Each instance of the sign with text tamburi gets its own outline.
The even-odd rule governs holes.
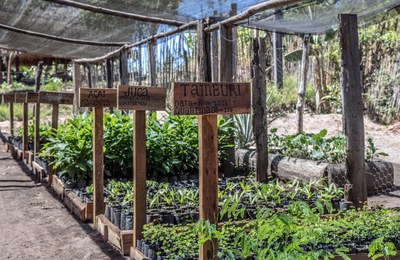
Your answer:
[[[118,86],[118,109],[137,110],[165,111],[166,93],[167,92],[165,88],[148,87],[140,86]]]
[[[250,113],[251,109],[251,100],[250,83],[229,83],[208,82],[204,83],[172,83],[172,114],[177,115],[195,115],[218,114],[243,114]]]
[[[64,104],[69,105],[73,104],[74,94],[75,93],[69,92],[54,92],[40,91],[39,94],[39,103],[56,104]]]
[[[103,89],[97,88],[99,89],[91,88],[80,88],[79,91],[79,106],[82,107],[116,107],[117,103],[117,89]]]

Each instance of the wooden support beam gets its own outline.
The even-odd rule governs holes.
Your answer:
[[[103,107],[94,107],[93,122],[93,176],[94,192],[93,201],[94,213],[93,218],[95,226],[97,225],[97,219],[96,217],[104,213],[104,172],[103,165],[104,167],[103,138]]]
[[[40,151],[40,103],[38,102],[34,104],[35,109],[35,113],[34,134],[34,151],[33,156],[34,154],[34,160],[36,160],[37,156],[37,155]],[[35,81],[35,91],[37,94],[40,90],[41,80],[41,78],[43,67],[43,61],[39,61],[36,72]]]
[[[13,136],[14,136],[14,104],[15,103],[11,102],[9,104],[9,109],[10,123],[9,128],[10,126],[10,135]]]
[[[304,122],[303,123],[304,111],[304,107],[305,97],[307,82],[307,78],[309,63],[309,38],[310,36],[308,34],[304,36],[303,45],[302,59],[301,66],[300,80],[298,92],[298,98],[296,107],[297,113],[297,131],[298,133],[303,132]]]
[[[128,71],[128,64],[127,55],[127,51],[122,51],[120,54],[120,84],[123,85],[127,85],[129,84]]]
[[[25,154],[28,150],[29,137],[28,134],[28,103],[24,102],[23,105],[23,148],[22,146],[23,154],[23,159],[27,159],[24,157],[26,156]]]
[[[8,57],[7,72],[7,84],[9,84],[9,86],[12,82],[11,69],[13,60],[14,52],[10,52]]]
[[[143,238],[143,227],[146,223],[146,116],[145,111],[136,110],[134,113],[134,133],[133,144],[134,148],[133,151],[134,154],[133,159],[133,165],[134,199],[133,242],[133,247],[136,248],[137,244],[137,240]]]
[[[219,62],[218,64],[219,58],[218,59],[219,53],[218,31],[213,31],[211,34],[211,44],[210,49],[211,61],[212,81],[218,81],[220,76],[218,72],[219,70]],[[216,17],[218,16],[218,12],[216,11],[215,10],[213,14],[215,18]]]
[[[210,223],[217,224],[218,218],[218,146],[217,115],[201,115],[199,118],[199,191],[199,203],[200,207],[199,216],[201,220],[209,220]],[[200,248],[199,255],[199,259],[217,259],[218,241],[214,239],[203,244]]]
[[[148,56],[149,64],[148,62],[149,69],[148,67],[149,73],[149,85],[152,86],[156,86],[156,57],[155,50],[156,44],[155,40],[153,40],[148,43]]]
[[[218,208],[218,148],[217,115],[202,115],[198,117],[199,123],[198,135],[199,143],[199,217],[203,220],[208,220],[212,223],[217,224]],[[204,25],[203,21],[199,21],[197,26],[198,40],[197,46],[198,50],[198,55],[197,59],[198,65],[198,77],[199,81],[207,82],[211,82],[210,47],[210,35],[204,33]],[[215,239],[202,244],[199,250],[199,259],[217,259],[218,241]]]
[[[156,17],[153,17],[136,14],[111,9],[83,3],[78,2],[69,0],[44,0],[46,1],[56,3],[67,6],[78,8],[83,10],[87,10],[92,12],[105,14],[118,17],[140,21],[152,23],[163,24],[174,26],[180,26],[185,23],[180,21],[175,20]]]
[[[266,86],[265,67],[266,69],[265,54],[266,46],[264,38],[255,38],[253,41],[252,76],[252,111],[253,119],[252,117],[253,132],[256,149],[256,177],[257,181],[264,182],[268,179],[268,164],[267,141],[267,131],[268,127],[267,123],[266,96]]]
[[[81,77],[80,64],[79,64],[75,62],[73,64],[73,77],[74,93],[75,93],[74,97],[73,106],[73,110],[74,114],[80,113],[81,111],[80,107],[79,106],[79,98],[77,94],[78,92],[79,94],[79,89],[81,86]]]
[[[205,29],[205,32],[210,32],[216,30],[218,30],[221,25],[233,25],[242,22],[246,20],[255,14],[265,11],[265,10],[282,8],[282,7],[294,4],[303,2],[307,2],[309,0],[271,0],[266,2],[265,2],[252,6],[245,11],[239,14],[226,19],[218,23],[210,25],[209,27]]]
[[[273,32],[273,44],[274,72],[274,80],[275,86],[279,89],[283,88],[283,34],[277,32]],[[281,10],[279,9],[275,11],[276,13],[274,17],[275,20],[280,20],[283,18],[283,14]]]
[[[85,40],[75,39],[57,36],[52,35],[28,30],[26,30],[0,23],[0,28],[6,30],[22,34],[51,40],[76,44],[80,44],[94,46],[118,47],[120,47],[124,45],[129,44],[128,42],[102,42]]]
[[[128,49],[148,43],[150,41],[159,39],[167,37],[171,35],[173,35],[183,31],[195,28],[197,24],[197,21],[193,21],[179,27],[173,30],[172,30],[162,33],[157,34],[144,39],[135,43],[129,44],[124,46],[117,50],[111,52],[100,57],[87,59],[78,59],[74,60],[74,62],[81,63],[93,63],[101,61],[105,59],[116,57],[120,56],[120,53]]]
[[[355,206],[359,208],[367,203],[367,190],[365,168],[365,139],[363,113],[362,89],[360,73],[360,56],[358,36],[358,26],[357,15],[351,14],[340,14],[339,19],[340,23],[339,28],[339,39],[341,51],[341,82],[343,106],[343,123],[344,131],[347,141],[347,155],[346,164],[348,177],[352,186],[349,195]]]
[[[236,75],[236,62],[237,38],[235,40],[236,33],[236,29],[229,25],[221,25],[220,30],[220,47],[219,51],[220,55],[219,64],[219,82],[233,82]],[[226,160],[222,161],[222,171],[225,176],[229,177],[233,176],[235,164],[235,147],[231,147],[227,149],[227,156]],[[236,3],[231,5],[230,14],[231,16],[236,15],[237,11],[237,7]],[[229,114],[230,115],[224,115],[225,120],[229,120],[233,118],[233,116]],[[234,137],[227,141],[232,144],[235,142]]]
[[[51,126],[54,132],[55,131],[56,131],[58,127],[59,111],[59,105],[60,104],[54,103],[52,105],[52,115]],[[54,171],[55,171],[54,167],[49,167],[48,172],[48,182],[50,186],[52,185],[53,181],[53,177],[55,173]],[[49,158],[49,162],[51,165],[54,161],[54,158],[52,157]]]

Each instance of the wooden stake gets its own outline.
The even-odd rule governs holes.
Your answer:
[[[26,159],[26,155],[25,154],[28,150],[29,137],[28,134],[28,103],[24,102],[26,103],[23,103],[23,157],[24,161]]]
[[[35,106],[35,115],[34,134],[34,160],[36,160],[37,156],[37,155],[40,151],[40,103],[36,103]]]
[[[304,37],[303,46],[302,58],[301,69],[300,82],[298,92],[298,98],[296,107],[297,111],[297,130],[299,133],[303,131],[303,127],[304,125],[303,121],[304,111],[304,102],[306,90],[307,81],[307,77],[309,62],[309,35],[305,35]]]
[[[10,135],[13,136],[14,136],[14,103],[12,102],[10,102],[9,105],[10,122]]]
[[[146,223],[146,120],[145,111],[134,111],[134,122],[133,161],[133,165],[134,173],[133,171],[134,193],[134,218],[133,222],[134,226],[133,231],[133,247],[136,248],[137,244],[137,240],[143,238],[143,227]]]
[[[252,83],[252,109],[253,119],[252,117],[253,132],[256,148],[256,177],[257,181],[264,182],[267,180],[268,163],[267,142],[267,122],[266,99],[266,86],[265,69],[266,65],[265,60],[265,39],[257,38],[253,40]]]
[[[103,162],[104,158],[103,147],[103,107],[94,107],[93,122],[93,173],[94,195],[93,205],[94,209],[94,214],[93,218],[95,226],[97,225],[97,216],[104,213],[104,176]]]
[[[200,208],[199,215],[201,220],[208,220],[217,225],[218,207],[218,148],[217,115],[204,115],[199,117],[199,193],[199,202]],[[205,243],[200,248],[199,255],[199,259],[217,259],[218,243],[216,239]]]
[[[274,82],[276,87],[280,89],[283,88],[283,34],[275,32],[273,32],[273,46],[274,68]],[[279,9],[274,12],[276,12],[275,16],[275,20],[281,20],[283,16],[282,11]]]
[[[219,70],[219,82],[233,82],[235,77],[236,60],[237,40],[238,39],[233,37],[237,35],[236,30],[231,26],[226,26],[222,25],[220,28],[220,47],[219,51],[220,55]],[[227,149],[227,156],[226,160],[223,160],[221,166],[224,176],[230,177],[233,176],[234,169],[235,165],[235,147],[231,147]],[[231,16],[236,15],[237,11],[237,4],[232,4],[229,12]],[[226,120],[230,120],[234,117],[231,115],[222,115]],[[234,138],[230,138],[228,142],[233,144],[235,142]]]
[[[127,55],[127,51],[122,51],[120,55],[120,81],[121,85],[127,85],[129,84],[128,71],[128,64]]]
[[[53,103],[52,106],[52,119],[51,124],[53,131],[57,131],[56,130],[58,127],[59,106],[57,103]],[[48,182],[51,187],[52,182],[53,184],[54,169],[53,167],[49,167],[48,172]],[[50,157],[50,163],[51,165],[54,160],[54,157]]]
[[[365,138],[364,129],[363,110],[362,89],[360,73],[360,55],[358,37],[358,28],[357,15],[349,14],[340,14],[339,17],[340,22],[339,31],[342,64],[341,69],[341,82],[343,105],[343,121],[344,131],[347,141],[347,157],[346,164],[348,177],[352,186],[349,196],[356,207],[362,207],[367,201],[367,189],[365,173]]]
[[[79,89],[81,86],[81,77],[80,64],[74,62],[73,65],[73,79],[74,89],[74,93],[79,93]],[[74,98],[73,110],[75,114],[81,112],[81,108],[79,106],[79,99],[78,95],[75,95]]]

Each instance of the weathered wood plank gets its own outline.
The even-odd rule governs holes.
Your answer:
[[[29,136],[28,135],[28,103],[23,103],[23,141],[22,139],[23,145],[23,159],[25,159],[25,152],[28,151]]]
[[[93,126],[93,179],[94,189],[93,193],[94,197],[93,203],[94,207],[94,214],[93,218],[96,222],[96,216],[100,215],[104,213],[104,170],[103,168],[104,164],[103,141],[103,107],[94,107]]]
[[[118,86],[118,109],[137,110],[165,111],[165,106],[167,90],[164,88],[160,88],[140,86]]]
[[[54,103],[61,104],[72,105],[74,100],[74,93],[72,92],[54,92],[40,91],[39,94],[39,102],[42,103],[52,104]]]
[[[39,94],[34,92],[27,92],[26,94],[26,98],[25,102],[30,103],[38,103],[39,99]]]
[[[14,98],[15,98],[14,102],[17,103],[26,103],[26,92],[22,92],[24,93],[15,93]]]
[[[79,106],[82,107],[116,107],[117,105],[117,89],[104,89],[84,88],[80,88],[79,91]]]
[[[217,119],[217,115],[204,115],[199,117],[199,199],[199,207],[200,205],[199,214],[201,220],[208,220],[212,223],[217,223],[218,209],[218,146]],[[218,245],[217,241],[210,242],[210,241],[203,244],[200,248],[200,259],[216,259]]]
[[[2,96],[2,103],[14,103],[15,101],[15,94],[9,93],[4,93]]]
[[[256,179],[261,182],[267,181],[268,164],[267,141],[267,121],[266,98],[266,84],[265,69],[266,65],[265,60],[265,39],[260,38],[256,38],[253,40],[252,83],[252,112],[253,116],[252,121],[254,139],[256,147]]]
[[[352,186],[350,190],[349,197],[353,202],[356,207],[362,207],[367,201],[367,189],[365,173],[365,139],[363,111],[362,86],[360,72],[360,56],[358,36],[358,28],[357,15],[345,14],[340,14],[339,17],[340,24],[339,29],[339,33],[341,53],[341,82],[343,106],[343,123],[344,131],[347,141],[347,167],[348,177]]]
[[[133,166],[134,170],[133,174],[134,186],[134,209],[133,232],[133,247],[136,248],[137,239],[142,239],[143,226],[146,224],[146,120],[145,111],[134,111],[134,123],[133,162]]]
[[[149,258],[144,255],[138,250],[132,247],[130,251],[130,259],[133,260],[149,260]]]
[[[51,185],[51,186],[61,200],[63,200],[65,196],[65,187],[61,180],[55,175],[54,174],[53,179]],[[49,169],[49,171],[51,167],[52,168],[50,165]]]
[[[173,91],[172,102],[172,113],[175,115],[198,115],[215,114],[241,114],[250,113],[251,102],[250,85],[249,83],[215,83],[173,83],[172,86]]]

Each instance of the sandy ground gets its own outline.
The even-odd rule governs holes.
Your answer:
[[[29,169],[22,163],[14,161],[4,150],[4,146],[0,146],[0,245],[0,259],[24,260],[29,259],[35,260],[80,259],[126,259],[111,245],[104,242],[100,234],[94,230],[92,225],[83,223],[69,213],[62,203],[54,196],[52,192],[43,185],[34,183],[31,178]]]

